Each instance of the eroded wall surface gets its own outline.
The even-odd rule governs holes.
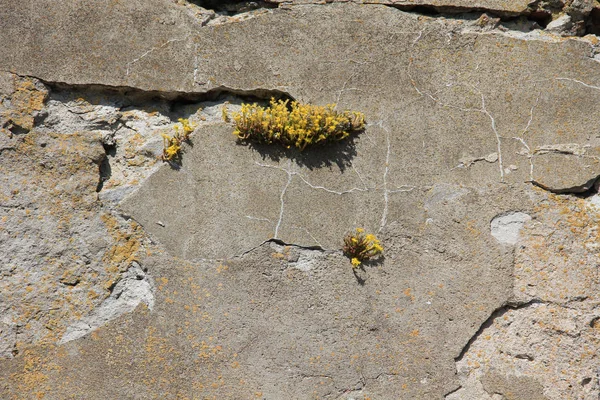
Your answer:
[[[600,396],[598,277],[600,111],[599,2],[589,1],[332,1],[195,2],[156,0],[148,1],[32,2],[6,1],[0,16],[0,179],[0,398],[5,399],[225,399],[591,399]],[[233,112],[246,102],[268,102],[271,96],[365,112],[366,130],[346,142],[302,151],[239,143],[222,117],[223,105]],[[382,259],[355,270],[340,250],[344,235],[359,226],[378,235],[385,250]],[[164,133],[171,133],[181,117],[197,126],[179,164],[161,162]]]

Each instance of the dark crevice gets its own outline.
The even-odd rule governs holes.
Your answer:
[[[485,13],[491,18],[499,18],[504,22],[517,22],[525,20],[534,23],[531,27],[545,29],[549,23],[553,20],[553,16],[565,13],[571,15],[573,25],[578,25],[584,28],[575,29],[577,36],[584,36],[587,34],[600,34],[600,8],[594,8],[590,14],[586,16],[578,15],[564,6],[554,5],[545,1],[540,0],[531,4],[527,9],[522,12],[514,12],[495,9],[487,9],[483,7],[437,6],[427,5],[387,4],[388,6],[407,12],[433,17],[441,17],[451,19],[462,19],[471,20],[473,14],[480,14]]]
[[[327,251],[320,246],[305,246],[296,244],[288,243],[287,243],[280,239],[269,239],[262,244],[269,243],[269,242],[284,246],[295,247],[301,249],[306,250]]]
[[[131,279],[131,275],[126,275],[132,267],[138,267],[142,269],[143,273],[137,273],[132,279],[139,280],[144,280],[146,277],[145,273],[147,272],[147,268],[144,268],[138,263],[134,261],[127,267],[127,269],[121,273],[117,279],[115,279],[107,289],[108,293],[108,297],[114,296],[115,299],[119,299],[124,292],[124,290],[119,291],[121,292],[114,293],[115,289],[117,285],[126,279]]]
[[[249,249],[245,251],[240,254],[233,257],[234,258],[240,258],[246,255],[268,243],[274,243],[279,245],[284,246],[294,247],[299,249],[306,250],[319,251],[325,253],[335,253],[336,251],[325,249],[320,246],[305,246],[291,243],[287,243],[280,239],[276,239],[272,238],[274,239],[269,239],[262,242],[256,246]]]
[[[443,397],[446,398],[446,397],[459,391],[462,387],[463,386],[459,385],[454,389],[444,394]]]
[[[552,21],[552,13],[545,10],[541,10],[529,11],[522,14],[519,14],[497,10],[491,10],[483,8],[442,7],[438,7],[422,5],[418,6],[411,6],[389,5],[403,11],[436,18],[440,17],[445,19],[474,21],[481,17],[483,13],[490,19],[498,19],[504,23],[512,23],[522,22],[529,21],[532,29],[545,29],[548,23]]]
[[[224,86],[220,86],[204,92],[157,91],[146,90],[125,86],[117,86],[94,84],[72,84],[61,82],[53,82],[45,81],[39,78],[31,77],[38,79],[48,86],[54,92],[74,92],[85,93],[102,97],[113,97],[121,99],[124,107],[142,105],[151,102],[161,101],[166,101],[175,105],[180,104],[188,104],[209,101],[215,101],[230,96],[235,96],[247,102],[252,102],[256,101],[260,102],[272,99],[270,98],[294,101],[294,97],[288,93],[277,89],[269,89],[259,88],[246,90],[231,88]]]
[[[571,17],[571,21],[564,34],[578,36],[584,36],[588,34],[593,34],[595,35],[600,33],[600,8],[594,7],[591,12],[584,10],[585,7],[581,8],[577,6],[574,6],[572,2],[555,2],[544,0],[538,0],[529,5],[529,13],[527,19],[538,22],[544,29],[553,20],[553,16],[567,15]]]
[[[411,13],[415,13],[420,14],[425,16],[429,16],[436,17],[441,15],[441,13],[436,7],[424,5],[418,5],[404,11],[410,11]],[[397,7],[395,8],[399,8],[401,7]]]
[[[105,155],[100,162],[99,167],[99,181],[96,188],[96,192],[100,192],[103,188],[104,182],[108,181],[112,175],[112,171],[109,160],[109,155],[113,157],[116,153],[116,145],[112,145],[102,144],[105,151]]]
[[[402,11],[432,17],[441,17],[451,19],[471,19],[471,15],[478,15],[475,19],[483,13],[487,14],[491,18],[498,18],[506,22],[524,18],[534,22],[543,23],[544,28],[552,17],[552,13],[544,9],[538,9],[532,6],[528,9],[521,12],[508,11],[499,9],[491,9],[483,7],[450,6],[450,5],[443,6],[425,5],[403,4],[382,4]],[[373,2],[365,1],[365,4],[380,4],[377,2]]]
[[[544,0],[538,0],[530,4],[529,4],[526,16],[526,18],[530,21],[536,22],[544,30],[552,20],[553,14],[558,14],[563,9],[559,3],[553,4],[548,2]]]
[[[112,295],[113,292],[118,283],[122,280],[122,276],[121,276],[117,279],[115,279],[107,289],[109,296]]]
[[[586,25],[586,34],[600,35],[600,8],[595,8],[591,12]]]
[[[364,1],[366,2],[363,4],[378,4],[383,5],[397,9],[401,11],[434,17],[442,17],[460,19],[457,15],[462,14],[478,13],[476,14],[486,13],[489,15],[495,15],[502,18],[511,18],[518,17],[520,14],[512,12],[499,10],[492,10],[481,7],[442,6],[405,4],[382,4],[375,2]]]
[[[27,134],[30,130],[27,128],[20,126],[16,124],[11,124],[7,127],[11,134],[18,135],[22,135]]]
[[[552,14],[549,12],[542,10],[537,10],[539,11],[534,11],[527,15],[527,20],[532,21],[536,23],[544,30],[547,26],[552,20]]]
[[[16,148],[14,147],[3,147],[1,148],[0,149],[0,155],[2,155],[2,153],[6,151],[6,152],[10,151],[11,152],[15,152],[16,154]]]
[[[515,304],[507,303],[494,311],[492,313],[488,319],[482,324],[475,334],[471,337],[467,343],[463,348],[460,353],[455,359],[456,363],[462,360],[464,356],[469,350],[472,344],[478,339],[485,329],[491,327],[495,320],[503,316],[507,312],[512,310],[516,310],[528,307],[535,304],[543,304],[545,302],[535,299],[528,302],[520,304]]]
[[[584,198],[589,198],[597,194],[598,192],[598,184],[600,180],[600,177],[596,177],[584,185],[588,188],[581,192],[572,192],[576,197],[586,199]]]
[[[105,151],[106,154],[113,157],[116,155],[116,144],[104,144],[103,142],[103,147]]]
[[[531,362],[534,361],[534,357],[528,354],[518,354],[514,356],[517,359],[521,359],[526,360]]]
[[[595,177],[580,185],[576,186],[567,188],[552,188],[545,185],[535,180],[531,181],[532,184],[546,191],[556,194],[566,194],[573,195],[579,198],[588,198],[593,196],[598,193],[598,188],[600,181],[600,177]]]
[[[257,0],[253,1],[243,0],[187,0],[191,3],[195,4],[203,8],[212,10],[218,13],[231,16],[237,14],[256,10],[264,8],[277,8],[279,5],[267,1]]]
[[[581,385],[584,386],[590,383],[592,379],[593,378],[587,377],[585,378],[581,381]]]
[[[62,280],[60,281],[62,285],[73,287],[77,286],[80,282],[80,280],[78,279],[74,279],[76,280],[70,281]]]

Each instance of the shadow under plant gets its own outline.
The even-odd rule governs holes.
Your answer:
[[[276,162],[287,159],[292,161],[299,166],[305,167],[310,170],[322,168],[329,168],[336,167],[343,172],[352,165],[352,161],[357,154],[355,141],[358,134],[353,134],[352,136],[343,141],[330,143],[326,146],[320,146],[312,148],[308,151],[303,151],[293,148],[287,149],[282,147],[262,144],[244,140],[238,140],[238,144],[248,147],[260,154],[263,160],[268,160]]]

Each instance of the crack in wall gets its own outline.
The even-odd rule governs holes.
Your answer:
[[[544,184],[538,181],[534,180],[531,183],[535,186],[552,193],[559,194],[567,194],[576,195],[582,197],[589,197],[593,196],[598,193],[598,183],[600,180],[600,175],[588,180],[580,185],[564,188],[554,188]]]
[[[398,2],[394,0],[324,0],[304,1],[296,4],[293,0],[265,0],[269,3],[279,4],[280,7],[290,7],[308,4],[327,5],[335,3],[355,3],[367,6],[372,5],[390,7],[405,12],[423,15],[423,16],[436,17],[460,18],[460,14],[484,12],[499,16],[507,19],[530,15],[531,11],[525,7],[522,11],[516,11],[504,10],[499,8],[475,7],[465,6],[449,3],[441,5],[437,1],[437,4],[429,4],[425,1],[415,2],[408,1]]]
[[[539,104],[541,93],[540,91],[529,111],[529,117],[526,125],[519,136],[510,137],[523,145],[525,151],[516,153],[527,157],[529,165],[529,182],[533,185],[552,192],[562,194],[577,194],[586,193],[590,195],[596,192],[591,192],[598,179],[597,175],[577,185],[566,187],[554,187],[545,184],[535,179],[535,157],[545,154],[561,154],[587,158],[597,161],[600,157],[585,155],[586,147],[576,143],[566,144],[544,145],[533,150],[525,139],[525,134],[529,131],[534,118],[534,112]],[[475,85],[459,83],[450,81],[444,87],[462,86],[471,88],[479,95],[481,102],[481,108],[463,107],[443,102],[437,94],[438,92],[428,92],[418,87],[410,72],[411,62],[408,74],[411,83],[418,94],[433,101],[438,107],[454,109],[463,112],[478,112],[484,114],[490,119],[491,125],[497,144],[497,153],[500,171],[500,182],[504,181],[505,170],[502,157],[502,140],[508,138],[501,135],[497,127],[495,118],[486,107],[486,100],[480,89]],[[533,83],[555,81],[571,82],[595,90],[600,90],[599,86],[593,85],[580,80],[562,77],[532,81]],[[462,160],[458,167],[467,167],[477,161],[483,160],[491,162],[496,160],[487,158],[491,156],[481,157],[470,157]]]
[[[131,67],[133,65],[147,56],[151,54],[155,51],[162,49],[166,47],[172,43],[184,41],[189,39],[193,34],[189,34],[184,37],[180,38],[174,38],[166,41],[158,46],[150,48],[150,49],[143,53],[139,56],[130,61],[126,65],[126,72],[125,77],[129,76]]]
[[[234,15],[267,8],[276,8],[279,6],[270,1],[256,0],[251,1],[245,0],[187,0],[190,2],[197,5],[202,8],[209,9],[221,14],[230,16]]]
[[[536,299],[523,303],[518,303],[516,304],[508,302],[498,308],[492,312],[490,316],[483,322],[473,336],[469,339],[467,343],[462,349],[459,354],[455,357],[455,361],[458,362],[462,360],[467,352],[469,351],[474,342],[478,340],[482,333],[493,324],[495,320],[501,317],[510,310],[517,310],[529,307],[536,304],[547,304],[547,303],[537,299]]]
[[[502,34],[511,34],[522,39],[530,39],[553,40],[550,34],[545,37],[525,37],[530,32],[537,32],[539,28],[545,28],[548,23],[547,19],[556,14],[556,10],[538,10],[540,2],[536,2],[521,12],[505,12],[483,8],[445,6],[441,7],[422,5],[382,4],[401,11],[448,21],[449,26],[456,22],[470,21],[472,27],[464,27],[462,31],[481,34],[493,31]],[[225,15],[237,15],[249,18],[260,15],[259,11],[266,11],[270,8],[286,8],[300,6],[296,4],[278,1],[263,1],[255,2],[241,1],[213,2],[209,1],[202,2],[198,0],[193,3],[215,8],[215,10],[208,10],[198,6],[200,26],[222,24],[240,20],[225,17]],[[198,35],[193,32],[183,37],[172,38],[155,47],[149,49],[126,64],[126,77],[130,76],[132,66],[154,52],[165,48],[169,45],[176,42],[182,42]],[[576,34],[581,37],[600,31],[598,27],[572,32],[568,30],[572,24],[567,27],[553,28],[559,35],[571,35]],[[198,75],[199,68],[198,45],[194,44],[195,53],[192,74],[193,84],[205,85],[209,82],[205,79],[201,81]],[[525,17],[533,23],[528,29],[521,28],[519,20]],[[600,14],[600,7],[595,14],[589,11],[583,18],[587,21],[597,20],[592,15]],[[338,97],[348,90],[361,90],[357,88],[345,88],[345,83]],[[366,5],[381,5],[381,1],[371,2],[360,2]],[[596,56],[595,44],[591,50],[591,57]],[[493,116],[488,115],[493,125]],[[586,27],[590,24],[585,21]],[[418,42],[420,36],[415,40]]]
[[[528,132],[532,122],[533,118],[534,111],[538,104],[541,94],[541,90],[537,96],[536,100],[532,107],[530,108],[529,119],[525,127],[521,133],[519,137],[515,136],[511,138],[519,141],[523,145],[527,152],[523,155],[526,155],[528,159],[530,167],[529,176],[532,183],[534,179],[534,172],[533,155],[530,147],[527,143],[524,138],[526,133]]]
[[[587,398],[584,394],[597,396],[600,385],[596,382],[586,387],[592,380],[591,376],[597,375],[593,357],[588,358],[587,353],[594,351],[597,326],[591,316],[597,318],[598,313],[597,304],[593,301],[586,306],[571,307],[559,302],[533,299],[528,302],[513,306],[506,306],[494,312],[492,321],[486,321],[484,328],[477,333],[477,340],[470,341],[469,348],[456,359],[458,373],[461,385],[457,390],[445,395],[449,399],[478,398],[490,400],[485,394],[501,393],[506,394],[509,388],[526,393],[534,388],[538,395],[544,394],[549,400],[568,397]],[[499,379],[510,380],[511,376],[521,377],[522,381],[517,388],[506,384],[494,385],[493,381]],[[565,349],[581,349],[581,355],[573,358],[556,350],[560,348]],[[556,388],[557,374],[560,378],[561,390]],[[563,368],[572,365],[573,370],[568,370]],[[495,385],[498,390],[490,390]],[[546,367],[552,364],[552,370]],[[522,398],[534,398],[530,395]]]
[[[146,90],[131,86],[116,86],[94,83],[83,83],[76,84],[57,81],[50,81],[27,75],[16,75],[20,77],[36,79],[46,85],[54,92],[74,92],[80,94],[90,93],[98,97],[104,96],[109,97],[121,97],[127,99],[132,105],[142,106],[150,102],[161,100],[170,102],[174,105],[215,101],[228,96],[236,97],[247,102],[267,102],[272,98],[284,100],[295,101],[295,98],[289,93],[279,89],[268,89],[264,88],[242,89],[230,87],[222,85],[207,90],[189,91],[170,91]]]
[[[319,5],[329,5],[333,3],[356,3],[364,5],[386,6],[404,12],[435,19],[441,19],[451,21],[475,21],[483,15],[485,20],[491,23],[493,29],[506,32],[514,30],[520,32],[538,30],[544,30],[564,36],[579,37],[598,34],[600,30],[600,9],[598,5],[590,6],[581,1],[576,5],[571,2],[556,2],[539,0],[533,1],[527,6],[520,10],[496,7],[477,6],[459,5],[457,0],[454,4],[450,1],[445,4],[428,4],[424,2],[415,3],[410,1],[400,3],[392,1],[348,0],[336,0],[323,2],[318,0],[297,2],[282,0],[267,0],[267,3],[272,3],[284,8],[296,7],[308,4]],[[528,28],[522,27],[524,21],[528,22]]]
[[[451,104],[443,103],[440,98],[431,93],[421,89],[417,85],[415,81],[411,76],[410,69],[412,65],[412,60],[408,67],[408,75],[411,83],[416,92],[423,97],[426,97],[430,99],[440,108],[448,108],[458,110],[462,112],[475,112],[485,114],[489,119],[491,124],[491,128],[495,138],[496,144],[496,152],[498,159],[500,174],[500,182],[504,182],[504,174],[505,176],[503,161],[501,137],[497,129],[496,121],[493,115],[487,110],[485,97],[477,85],[452,82],[445,83],[445,87],[462,86],[470,88],[480,97],[481,104],[481,108],[465,108]]]
[[[530,182],[534,185],[550,192],[560,194],[576,194],[586,197],[596,193],[595,187],[600,175],[595,175],[590,178],[585,179],[582,177],[581,182],[567,186],[558,186],[554,184],[547,184],[534,177],[534,170],[535,158],[541,156],[551,154],[571,156],[581,159],[588,159],[593,160],[590,164],[597,163],[600,157],[586,154],[591,145],[582,145],[578,143],[563,143],[548,145],[542,145],[534,149],[529,146],[522,137],[513,137],[513,139],[520,141],[527,151],[523,153],[528,157],[530,164]],[[581,86],[595,91],[600,90],[600,86],[588,83],[578,79],[563,77],[552,78],[532,81],[535,84],[542,82],[566,82]],[[530,118],[527,125],[520,136],[523,136],[530,126],[533,119],[533,113],[539,102],[541,91],[530,111]]]
[[[389,165],[390,161],[391,149],[390,133],[388,128],[383,125],[383,119],[377,124],[381,129],[385,131],[386,143],[386,149],[385,166],[383,176],[383,189],[384,207],[382,212],[382,216],[380,222],[378,233],[381,232],[387,223],[387,218],[389,210],[389,193],[387,185],[387,178],[389,171]]]
[[[231,258],[242,258],[246,255],[256,250],[264,245],[269,243],[273,243],[277,245],[297,248],[303,250],[319,251],[325,254],[331,254],[342,253],[338,250],[332,250],[326,249],[319,245],[317,246],[309,246],[291,243],[286,242],[280,239],[275,238],[271,238],[266,240],[255,246],[250,249],[244,251],[240,254],[234,256]]]
[[[274,229],[274,238],[278,240],[278,235],[279,229],[283,220],[284,214],[284,210],[285,204],[284,200],[286,192],[288,188],[291,183],[293,176],[293,175],[290,171],[284,170],[287,174],[288,177],[285,186],[284,186],[280,195],[280,208],[279,217]]]
[[[575,83],[583,86],[589,88],[596,90],[600,90],[600,86],[592,85],[580,80],[571,78],[561,77],[556,77],[558,78],[554,78],[554,80],[561,81],[566,81]]]
[[[285,200],[284,202],[285,195],[294,177],[297,176],[304,184],[312,189],[317,190],[325,191],[325,192],[337,195],[344,195],[358,191],[363,192],[372,190],[366,186],[362,188],[354,187],[348,190],[340,191],[333,190],[323,186],[311,184],[300,172],[291,170],[291,161],[289,161],[287,169],[276,165],[265,164],[257,162],[254,163],[260,167],[276,169],[286,173],[287,175],[287,180],[281,191],[280,197],[280,207],[279,216],[274,228],[274,239],[280,239],[278,236],[279,232],[284,216]],[[253,220],[266,221],[272,222],[269,219],[252,217],[251,215],[246,217]],[[317,243],[319,243],[317,239],[305,228],[303,228],[313,239]],[[361,181],[364,185],[364,181],[356,169],[352,167]]]
[[[385,201],[385,208],[382,214],[380,230],[384,226],[387,221],[388,194],[399,192],[406,192],[414,190],[415,186],[400,186],[397,190],[393,191],[388,188],[387,178],[388,176],[390,156],[391,151],[390,146],[390,132],[382,123],[381,127],[386,133],[386,140],[387,148],[385,166],[385,171],[383,177],[383,186]],[[276,237],[283,218],[284,210],[284,201],[286,193],[292,181],[293,175],[290,169],[286,170],[282,169],[287,175],[288,180],[280,195],[281,205],[279,216],[275,229]],[[334,191],[323,186],[314,185],[304,179],[300,174],[299,178],[307,185],[313,189],[323,190],[327,192],[339,195],[352,192],[354,190],[346,191]],[[485,100],[482,95],[483,109],[491,120],[492,128],[494,128],[495,121],[493,116],[488,112],[485,106]],[[524,131],[526,131],[530,125],[533,118],[534,105],[531,109],[530,116],[527,126]],[[360,179],[364,183],[364,181],[359,173],[355,170]],[[494,129],[497,139],[498,141],[498,132]],[[86,325],[91,328],[91,323]],[[366,190],[369,189],[364,184]]]

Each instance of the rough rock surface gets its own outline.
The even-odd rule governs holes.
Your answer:
[[[568,14],[577,35],[587,33],[596,5],[591,2],[406,2],[485,14],[425,16],[372,2],[300,5],[290,1],[278,8],[207,9],[181,1],[154,0],[121,2],[5,3],[0,16],[0,105],[0,398],[133,398],[260,398],[553,399],[598,397],[598,228],[600,208],[597,194],[600,99],[600,67],[595,36],[565,38],[559,19]],[[271,95],[365,112],[368,124],[364,132],[345,142],[304,152],[235,142],[231,125],[220,120],[223,105],[234,111],[243,102],[267,102]],[[377,234],[385,249],[383,258],[354,271],[339,250],[344,234],[359,226]],[[181,117],[197,125],[179,165],[159,162],[163,133],[172,133]],[[531,15],[555,7],[547,32],[535,28]]]

